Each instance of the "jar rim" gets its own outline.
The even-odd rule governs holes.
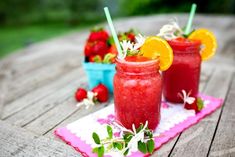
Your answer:
[[[169,40],[167,41],[173,50],[173,53],[196,53],[200,51],[201,41],[197,40],[190,40],[186,42],[175,40]]]
[[[156,64],[159,65],[158,62],[159,64],[159,59],[154,59],[152,60],[139,62],[127,61],[124,59],[123,60],[121,59],[116,58],[117,63],[124,64],[132,66],[143,66],[152,65]]]
[[[148,71],[153,71],[157,70],[157,72],[160,68],[159,61],[158,59],[146,61],[140,62],[127,61],[125,60],[116,59],[116,70],[121,71],[125,71],[125,73],[135,74],[136,75],[138,73],[149,74],[153,73]]]
[[[177,40],[169,40],[167,41],[170,45],[175,46],[190,47],[197,47],[201,45],[201,41],[199,40],[189,40],[186,42],[181,41]]]

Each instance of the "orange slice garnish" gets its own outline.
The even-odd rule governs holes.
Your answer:
[[[158,58],[160,62],[160,70],[163,71],[167,70],[171,65],[173,61],[173,53],[172,49],[168,43],[167,42],[167,41],[161,38],[156,36],[151,36],[153,37],[148,37],[145,41],[145,42],[140,49],[141,53],[145,57],[147,57],[152,59],[156,59]]]
[[[201,56],[202,60],[207,60],[214,56],[215,52],[217,48],[217,43],[216,38],[213,33],[206,29],[200,28],[202,29],[198,29],[193,32],[188,38],[191,39],[196,40],[200,40],[202,45],[202,48],[200,54],[201,52]]]

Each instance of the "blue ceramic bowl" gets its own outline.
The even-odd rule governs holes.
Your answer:
[[[113,93],[113,78],[116,71],[115,70],[115,64],[105,64],[99,63],[83,62],[83,68],[84,68],[87,75],[89,84],[89,88],[91,89],[98,85],[100,83],[104,84],[109,90],[109,92]]]

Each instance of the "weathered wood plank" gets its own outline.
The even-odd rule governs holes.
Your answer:
[[[44,51],[42,52],[38,45],[37,46],[38,51],[37,53],[33,53],[25,56],[25,55],[20,56],[17,58],[15,58],[13,63],[12,64],[12,68],[14,72],[14,76],[16,77],[18,76],[22,77],[22,76],[32,72],[34,71],[45,67],[45,65],[49,67],[50,66],[57,63],[62,62],[68,62],[69,60],[73,61],[73,59],[77,59],[77,62],[79,62],[74,64],[76,64],[80,63],[82,51],[77,50],[77,52],[74,51],[76,50],[70,51],[68,48],[68,51],[64,52],[60,52],[59,47],[55,54],[51,54],[52,52],[45,51],[47,52],[45,53]],[[48,46],[50,45],[48,44],[47,44]],[[37,56],[40,55],[42,56]]]
[[[25,156],[30,157],[55,156],[55,157],[74,156],[79,156],[79,154],[74,150],[70,147],[62,143],[54,141],[50,139],[43,137],[39,137],[39,136],[27,131],[24,129],[18,128],[10,125],[4,122],[0,121],[0,156],[3,157],[8,157],[10,156],[15,157],[13,156],[21,157]]]
[[[39,134],[44,134],[48,132],[54,128],[56,126],[66,119],[70,117],[78,111],[80,112],[79,117],[80,115],[80,118],[86,114],[91,113],[84,110],[87,110],[83,107],[76,107],[76,102],[72,96],[69,100],[54,108],[48,112],[31,123],[25,126],[28,130],[30,130]],[[91,108],[93,108],[100,109],[100,105],[101,107],[105,107],[105,106],[110,103],[108,102],[104,104],[96,104],[98,105]],[[64,112],[61,112],[62,111]]]
[[[7,95],[8,87],[11,81],[11,72],[7,70],[4,70],[0,71],[0,118],[1,120],[4,108],[5,102]]]
[[[5,81],[6,83],[5,78],[6,80],[5,76],[6,77],[4,73],[0,73],[0,119],[1,119],[3,111],[4,102],[5,96],[6,84]]]
[[[227,99],[223,108],[222,113],[213,141],[209,154],[209,156],[235,156],[235,130],[234,132],[235,124],[235,112],[234,114],[235,108],[235,104],[234,106],[235,98],[235,77],[233,77],[233,81],[231,85],[231,87],[228,94]]]
[[[212,140],[213,136],[219,117],[220,111],[221,113],[221,109],[220,109],[216,111],[216,112],[204,119],[199,123],[188,129],[181,134],[178,141],[175,146],[173,150],[171,151],[170,156],[175,156],[179,157],[184,156],[206,156],[208,152],[211,140]],[[215,97],[222,98],[224,99],[229,88],[232,76],[232,72],[219,69],[216,69],[216,70],[212,77],[209,81],[204,92],[204,93]]]
[[[14,101],[9,104],[6,104],[4,110],[2,118],[5,119],[11,115],[21,110],[29,105],[33,104],[51,94],[55,92],[60,88],[73,81],[78,79],[80,77],[85,75],[85,74],[82,68],[78,68],[63,76],[62,76],[55,81],[50,84],[49,84],[31,92],[24,96]]]
[[[17,51],[1,61],[0,59],[0,62],[6,62],[11,63],[11,69],[12,67],[14,73],[13,78],[14,78],[20,75],[23,75],[40,68],[46,65],[50,65],[51,63],[60,62],[64,60],[73,58],[82,59],[83,51],[83,46],[89,31],[84,29],[83,32],[77,32],[69,33],[66,35],[60,37],[52,38],[52,39],[36,43],[26,47],[23,49]]]
[[[15,114],[11,116],[4,120],[12,124],[20,126],[23,126],[34,120],[45,113],[52,109],[54,107],[62,103],[67,100],[67,99],[73,95],[77,87],[81,82],[85,82],[85,77],[81,77],[80,79],[69,84],[64,88],[62,88],[58,90],[52,94],[45,98],[41,100],[36,103],[31,105],[26,108],[21,110]]]
[[[78,68],[81,64],[81,62],[77,62],[77,58],[73,58],[71,59],[62,61],[51,65],[47,65],[40,69],[35,70],[29,73],[28,73],[21,77],[19,75],[16,79],[12,79],[12,83],[11,83],[8,88],[10,92],[6,93],[8,95],[4,103],[8,103],[24,95],[25,94],[30,92],[46,84],[50,83],[57,78],[62,76],[67,73],[73,69]]]

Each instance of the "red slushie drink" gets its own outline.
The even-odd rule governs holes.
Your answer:
[[[133,123],[137,129],[141,123],[144,124],[148,121],[148,128],[154,130],[157,126],[159,122],[160,118],[160,106],[161,102],[162,82],[161,76],[159,72],[159,64],[158,60],[151,60],[146,57],[133,56],[131,57],[127,57],[123,60],[118,60],[117,58],[116,65],[116,70],[117,72],[114,77],[114,95],[115,113],[118,121],[126,128],[131,129]]]
[[[163,93],[166,100],[171,102],[178,103],[182,103],[183,101],[181,97],[179,97],[179,93],[181,93],[183,89],[184,90],[188,93],[190,92],[190,96],[195,97],[197,96],[199,87],[200,75],[201,64],[200,45],[201,45],[200,41],[196,40],[191,40],[183,38],[179,38],[168,41],[169,44],[173,50],[174,56],[173,63],[169,69],[163,72]]]

